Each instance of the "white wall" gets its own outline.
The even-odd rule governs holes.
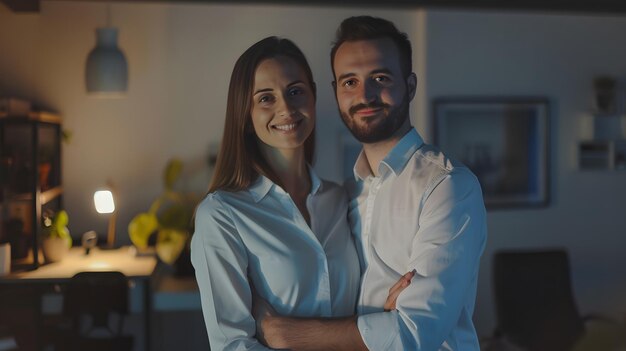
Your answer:
[[[429,139],[427,118],[430,98],[445,95],[545,95],[553,101],[552,205],[546,209],[489,212],[489,242],[483,258],[475,318],[480,335],[490,334],[494,324],[490,279],[490,258],[495,249],[507,247],[565,246],[571,251],[575,293],[582,311],[626,312],[626,283],[624,276],[626,239],[626,190],[623,173],[587,173],[576,171],[572,151],[579,135],[578,121],[591,106],[591,77],[603,73],[626,76],[626,18],[436,11],[363,9],[330,7],[144,3],[113,3],[113,24],[120,29],[120,47],[126,52],[130,73],[130,89],[126,99],[101,100],[88,97],[84,90],[83,73],[86,56],[96,43],[94,29],[105,22],[105,4],[97,3],[43,1],[40,14],[24,15],[0,11],[0,95],[20,95],[60,111],[66,128],[74,132],[73,142],[64,146],[65,205],[70,215],[70,229],[75,237],[92,228],[104,233],[107,219],[95,214],[90,196],[111,177],[120,192],[118,233],[125,233],[127,223],[135,213],[145,210],[161,188],[161,169],[169,157],[180,156],[193,168],[201,168],[208,146],[221,138],[228,81],[235,60],[249,45],[270,34],[291,37],[308,56],[318,85],[318,170],[322,176],[340,181],[339,134],[345,130],[338,117],[330,86],[329,48],[336,27],[347,15],[370,14],[388,18],[410,34],[414,48],[414,63],[420,86],[412,111],[417,128]],[[203,191],[208,181],[206,172],[196,172],[189,177],[189,189]]]
[[[592,108],[592,78],[603,73],[626,78],[626,17],[498,13],[494,12],[480,13],[445,11],[428,11],[426,16],[427,36],[427,98],[454,95],[497,95],[547,96],[552,103],[551,204],[547,209],[492,211],[488,214],[489,240],[483,257],[475,317],[479,331],[483,334],[489,333],[494,326],[493,297],[491,291],[491,261],[494,250],[505,248],[564,247],[570,252],[575,297],[582,312],[601,312],[622,318],[626,310],[626,254],[626,175],[622,172],[583,172],[576,169],[575,147],[580,138],[591,136],[589,131],[580,131],[580,122]]]
[[[36,45],[39,35],[39,30],[40,16],[36,14],[26,14],[16,15],[11,13],[4,5],[0,4],[0,93],[5,92],[10,92],[12,96],[28,99],[32,99],[36,95],[37,75],[36,70],[37,66]]]
[[[128,243],[126,225],[136,213],[147,210],[151,202],[160,193],[163,166],[170,157],[179,156],[196,172],[188,172],[188,189],[202,193],[207,189],[209,178],[204,166],[208,148],[221,140],[228,84],[234,62],[250,45],[267,36],[278,35],[295,40],[310,61],[318,87],[317,114],[317,170],[324,177],[341,182],[341,159],[337,157],[341,132],[346,130],[339,118],[330,83],[332,79],[329,54],[335,31],[340,21],[349,16],[367,14],[388,18],[409,34],[418,32],[422,13],[418,11],[299,6],[273,6],[149,3],[114,3],[111,8],[113,25],[119,29],[119,45],[126,54],[129,67],[129,92],[124,99],[103,100],[87,96],[84,87],[84,66],[88,54],[95,44],[95,28],[105,23],[106,6],[103,2],[42,1],[41,13],[32,15],[22,15],[0,10],[0,95],[22,96],[62,113],[65,128],[73,132],[73,140],[63,148],[64,205],[70,216],[69,228],[76,240],[85,231],[96,229],[103,239],[108,219],[96,213],[92,203],[93,192],[111,179],[118,187],[118,240]],[[189,345],[189,341],[180,338],[201,338],[203,325],[186,326],[157,335],[160,344]]]
[[[87,96],[84,87],[84,66],[87,55],[95,44],[95,28],[105,23],[106,4],[102,3],[43,1],[40,14],[24,15],[1,12],[0,17],[0,93],[28,97],[63,114],[64,128],[73,132],[73,141],[64,146],[63,173],[65,189],[65,205],[70,215],[70,229],[75,239],[88,230],[94,229],[104,234],[107,218],[97,214],[92,204],[92,194],[110,178],[117,185],[119,196],[118,239],[127,242],[126,227],[133,215],[148,208],[151,201],[160,193],[162,168],[170,157],[181,157],[194,172],[188,172],[189,189],[204,193],[210,176],[203,170],[208,148],[219,142],[222,133],[228,83],[234,62],[243,51],[255,42],[269,35],[287,36],[299,45],[310,61],[318,87],[317,117],[318,155],[316,168],[322,176],[338,181],[342,180],[340,159],[336,157],[340,132],[345,130],[338,116],[331,86],[332,76],[329,64],[329,53],[336,26],[346,17],[365,13],[389,18],[405,31],[415,32],[419,24],[417,11],[366,9],[325,8],[305,6],[274,6],[150,3],[114,3],[111,8],[113,25],[119,29],[119,45],[126,54],[129,67],[129,92],[124,99],[99,99]]]

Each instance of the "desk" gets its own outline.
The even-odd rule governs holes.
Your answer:
[[[152,339],[153,351],[168,351],[173,350],[204,351],[209,349],[209,344],[207,332],[201,308],[200,295],[196,281],[193,276],[176,276],[169,266],[156,274],[153,280],[153,308]]]
[[[93,249],[89,255],[84,254],[85,250],[76,246],[70,250],[68,254],[62,261],[41,266],[37,270],[14,273],[0,277],[0,285],[15,285],[39,287],[43,292],[46,287],[65,284],[77,273],[87,271],[120,271],[132,281],[142,283],[144,291],[144,311],[145,322],[144,326],[145,350],[150,351],[150,327],[152,298],[150,279],[158,262],[154,256],[135,256],[133,248],[125,247],[113,250],[101,250],[97,248]]]
[[[157,312],[178,311],[201,311],[201,303],[199,290],[196,281],[194,277],[177,277],[170,274],[161,274],[157,279],[153,293],[154,294],[152,309]]]

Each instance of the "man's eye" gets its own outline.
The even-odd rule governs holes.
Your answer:
[[[299,95],[303,94],[303,90],[299,88],[293,88],[289,90],[288,93],[291,96]]]
[[[342,85],[346,87],[352,87],[352,86],[356,85],[356,81],[354,80],[347,80],[345,81],[344,81]]]
[[[383,83],[388,82],[390,79],[388,77],[384,76],[377,76],[373,78],[375,79],[374,80],[378,82]]]

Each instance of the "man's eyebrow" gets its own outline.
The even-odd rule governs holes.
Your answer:
[[[253,95],[253,96],[259,93],[265,92],[269,92],[274,90],[270,88],[263,88],[265,89],[260,89],[254,92]]]
[[[393,74],[390,69],[384,68],[379,68],[381,69],[376,69],[372,71],[369,73],[370,75],[377,74],[384,74],[393,75]],[[346,73],[341,75],[337,78],[337,81],[341,81],[343,79],[349,78],[357,75],[354,73]]]
[[[349,77],[355,76],[355,73],[347,73],[340,75],[337,79],[337,81],[340,81],[346,78],[350,78]]]
[[[390,75],[394,75],[393,74],[389,69],[385,68],[380,68],[382,69],[378,69],[371,72],[370,74],[378,74],[382,73]]]
[[[304,84],[304,82],[300,80],[295,80],[297,81],[294,81],[288,84],[287,86],[290,87],[294,85],[300,84]]]

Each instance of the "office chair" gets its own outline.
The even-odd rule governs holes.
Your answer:
[[[528,351],[568,351],[573,349],[585,332],[585,322],[593,320],[617,324],[616,322],[598,315],[580,316],[573,296],[570,279],[570,270],[567,252],[563,249],[547,250],[500,251],[494,254],[493,271],[497,320],[495,338],[503,338],[509,343]]]
[[[502,251],[495,254],[493,264],[493,273],[498,327],[496,334],[505,337],[514,344],[533,351],[570,351],[585,331],[584,320],[579,314],[572,294],[568,256],[565,250],[549,250],[547,251]]]
[[[20,350],[35,350],[40,348],[39,342],[41,331],[38,324],[41,318],[41,300],[40,293],[30,286],[26,287],[20,286],[4,285],[0,284],[0,344],[5,346],[7,350],[13,350],[12,344],[15,344],[15,349]],[[0,347],[0,351],[6,349]]]
[[[90,350],[94,351],[103,350],[132,350],[133,344],[133,337],[123,335],[124,318],[128,313],[128,278],[120,272],[81,272],[72,277],[64,295],[63,314],[71,320],[71,330],[61,349],[74,350]]]

